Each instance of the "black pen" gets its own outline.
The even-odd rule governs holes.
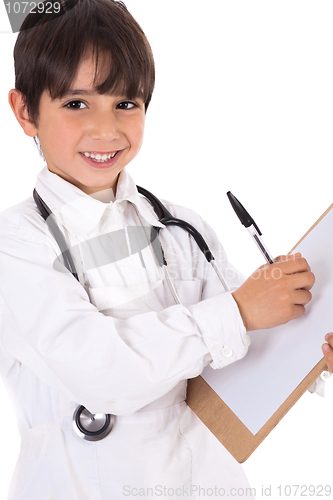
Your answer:
[[[227,195],[232,206],[240,221],[248,230],[250,234],[256,243],[263,255],[269,264],[273,264],[274,260],[261,238],[262,234],[259,228],[252,218],[239,201],[230,191],[227,194]]]

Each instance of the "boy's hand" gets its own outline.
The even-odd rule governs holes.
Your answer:
[[[333,333],[329,333],[325,336],[325,341],[326,339],[327,343],[323,344],[322,349],[328,368],[329,372],[333,373]]]
[[[232,294],[237,304],[245,326],[248,331],[271,328],[286,323],[303,315],[305,311],[305,305],[313,298],[309,290],[314,286],[315,278],[306,260],[298,254],[278,257],[273,265],[263,265],[254,273]]]

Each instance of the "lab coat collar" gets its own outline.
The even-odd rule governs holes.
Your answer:
[[[76,236],[90,233],[96,228],[106,210],[112,211],[116,205],[121,206],[120,212],[125,209],[120,205],[122,201],[128,201],[135,205],[142,218],[150,225],[161,228],[165,227],[158,219],[151,205],[145,202],[144,198],[138,193],[136,186],[132,178],[128,173],[125,168],[120,172],[117,185],[117,190],[115,200],[113,194],[112,189],[89,195],[85,193],[77,187],[51,171],[45,166],[38,174],[36,182],[36,190],[38,193],[54,214],[59,219],[66,229]]]

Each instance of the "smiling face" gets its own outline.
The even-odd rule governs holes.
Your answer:
[[[100,95],[94,90],[93,79],[95,71],[95,62],[90,53],[80,64],[67,95],[59,99],[52,100],[48,93],[44,91],[40,100],[39,115],[37,130],[39,141],[49,170],[76,186],[88,195],[111,187],[115,195],[118,174],[139,152],[143,140],[145,117],[145,107],[144,102],[140,97],[130,101],[125,97],[107,94]],[[108,69],[103,69],[98,75],[102,82],[108,73]]]

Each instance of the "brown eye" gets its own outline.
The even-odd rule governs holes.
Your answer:
[[[133,102],[129,101],[124,101],[120,103],[117,106],[118,109],[122,109],[126,110],[134,108],[138,106]]]
[[[86,107],[85,103],[81,101],[77,100],[75,100],[68,102],[65,106],[66,108],[75,110],[78,109],[85,109],[80,105],[84,105],[82,106]]]

